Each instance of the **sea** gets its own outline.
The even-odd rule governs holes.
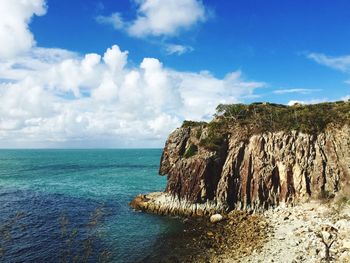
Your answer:
[[[128,203],[138,194],[165,190],[166,178],[158,175],[161,149],[76,150],[39,150],[0,150],[0,262],[143,262],[158,250],[162,240],[168,235],[174,235],[183,228],[181,220],[138,212],[129,207]]]

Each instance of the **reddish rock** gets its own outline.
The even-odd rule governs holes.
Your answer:
[[[168,183],[165,192],[175,197],[194,203],[214,202],[223,210],[241,209],[246,210],[261,210],[276,206],[282,203],[292,204],[325,195],[331,196],[342,190],[350,181],[350,127],[345,125],[341,128],[329,127],[317,135],[306,134],[294,131],[288,132],[270,132],[248,136],[246,130],[237,128],[229,132],[227,136],[215,150],[209,150],[201,146],[199,135],[206,136],[208,128],[198,127],[189,127],[176,129],[169,137],[166,143],[161,160],[160,175],[168,175]],[[191,145],[197,145],[198,153],[185,159],[184,154]]]

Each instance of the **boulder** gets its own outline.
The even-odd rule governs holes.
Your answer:
[[[224,219],[222,215],[220,214],[215,214],[210,217],[210,222],[212,223],[216,223],[222,221]]]

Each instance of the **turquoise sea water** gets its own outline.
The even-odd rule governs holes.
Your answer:
[[[157,250],[156,244],[166,235],[174,233],[182,227],[179,220],[136,212],[127,205],[136,194],[164,190],[167,178],[157,176],[161,151],[160,149],[145,150],[0,150],[0,262],[140,262]]]

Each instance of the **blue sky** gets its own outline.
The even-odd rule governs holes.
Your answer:
[[[350,2],[345,0],[328,1],[322,0],[295,1],[261,0],[238,0],[232,1],[216,0],[101,0],[97,1],[33,0],[21,1],[3,0],[0,5],[0,120],[0,148],[13,147],[79,147],[161,147],[168,133],[181,124],[184,119],[209,120],[219,103],[229,103],[263,101],[290,104],[295,102],[310,103],[348,99],[350,94]]]
[[[48,2],[49,7],[47,15],[34,19],[31,27],[39,45],[47,47],[59,47],[83,53],[94,52],[103,52],[107,46],[116,43],[122,48],[130,51],[129,59],[137,65],[145,57],[157,57],[167,66],[178,70],[191,71],[207,70],[220,77],[233,70],[241,70],[247,77],[268,83],[268,87],[257,92],[262,95],[263,100],[285,103],[292,99],[300,100],[326,99],[335,100],[350,93],[350,85],[345,83],[348,77],[344,72],[332,70],[307,58],[307,54],[314,52],[335,56],[350,54],[350,2],[345,0],[332,1],[318,0],[303,1],[255,0],[228,1],[220,0],[202,2],[211,13],[206,21],[195,25],[189,30],[184,30],[176,36],[170,36],[138,38],[130,37],[121,30],[116,30],[111,26],[97,24],[95,18],[100,15],[108,16],[115,12],[119,12],[127,19],[133,19],[136,15],[134,2],[128,0],[112,1],[63,1],[53,0]],[[173,43],[191,46],[193,51],[179,56],[166,54],[159,43]],[[274,89],[313,89],[318,90],[310,94],[284,94],[284,96],[271,94]]]

